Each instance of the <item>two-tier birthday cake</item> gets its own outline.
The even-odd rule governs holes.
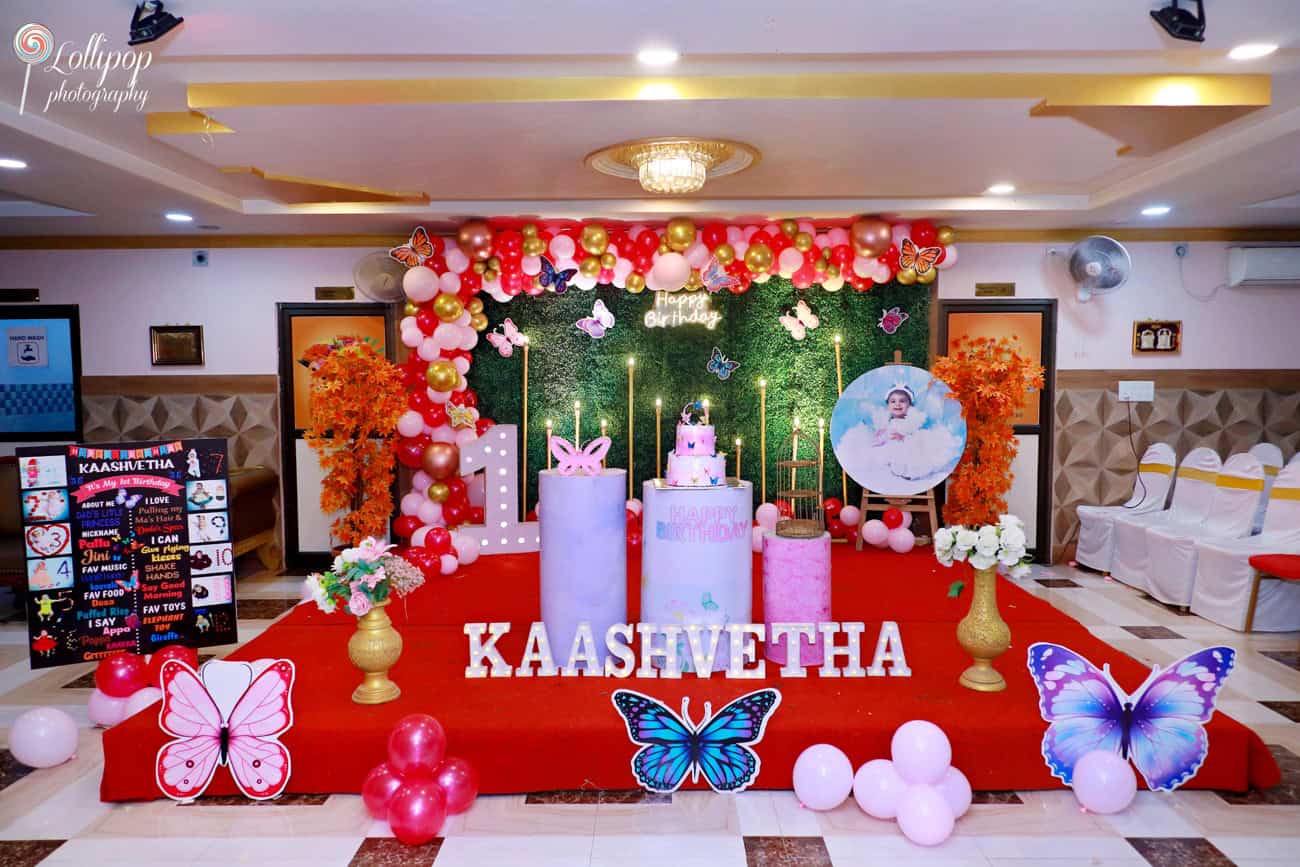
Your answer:
[[[703,487],[722,486],[726,484],[725,455],[717,454],[715,428],[708,423],[707,405],[698,402],[687,405],[683,410],[676,431],[675,449],[668,454],[665,482],[671,487]],[[694,418],[695,412],[703,412],[698,423]]]

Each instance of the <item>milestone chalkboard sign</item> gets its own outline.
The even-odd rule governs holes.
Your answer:
[[[171,643],[197,647],[235,642],[236,634],[231,516],[225,439],[189,439],[160,443],[31,447],[17,449],[28,583],[27,602],[31,665],[40,668],[96,660],[121,650],[145,655]]]

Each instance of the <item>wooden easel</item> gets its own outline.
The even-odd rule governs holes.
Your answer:
[[[921,494],[904,497],[889,497],[871,492],[864,487],[860,505],[861,521],[864,524],[872,513],[882,513],[894,507],[904,512],[927,514],[929,519],[928,533],[931,537],[939,527],[934,488],[928,490]],[[892,365],[903,365],[901,350],[895,349]],[[860,530],[856,535],[856,550],[861,551],[864,542]]]

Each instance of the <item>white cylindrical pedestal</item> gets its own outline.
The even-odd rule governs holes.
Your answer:
[[[818,538],[806,539],[781,537],[774,532],[766,532],[763,541],[763,585],[764,619],[767,626],[766,659],[783,665],[787,659],[787,645],[792,638],[783,635],[779,641],[772,641],[772,623],[818,623],[831,621],[831,538],[828,532]],[[804,666],[822,665],[823,655],[820,636],[814,632],[814,638],[797,637],[800,664]]]
[[[609,468],[596,475],[563,475],[549,469],[539,472],[540,574],[541,614],[557,666],[567,660],[578,624],[585,621],[590,624],[598,655],[603,664],[606,654],[604,636],[610,625],[627,621],[626,521],[626,470]]]

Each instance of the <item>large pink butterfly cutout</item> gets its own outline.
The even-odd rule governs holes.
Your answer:
[[[289,751],[276,739],[292,725],[291,691],[295,675],[293,661],[279,658],[254,677],[251,664],[211,661],[201,668],[202,675],[183,662],[168,659],[162,666],[160,680],[164,695],[159,719],[162,730],[175,738],[160,749],[156,761],[156,779],[160,789],[171,799],[190,802],[202,794],[210,783],[219,764],[228,766],[240,790],[250,799],[263,800],[279,796],[286,787],[291,768]]]
[[[503,330],[499,333],[497,331],[489,332],[486,336],[487,340],[494,346],[502,357],[510,357],[513,353],[515,346],[523,346],[528,342],[528,338],[518,329],[510,318],[506,318],[498,327]]]
[[[557,460],[556,471],[564,475],[572,475],[580,470],[591,475],[601,472],[601,462],[607,453],[611,445],[610,437],[599,437],[590,441],[581,451],[562,437],[550,436],[550,450]]]

